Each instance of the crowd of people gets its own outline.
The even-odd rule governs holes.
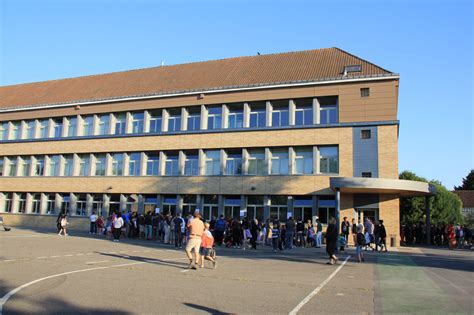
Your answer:
[[[431,225],[430,230],[430,244],[440,246],[449,246],[450,249],[472,248],[473,244],[472,241],[472,230],[468,225],[452,224],[438,224],[436,225]],[[401,243],[404,245],[420,245],[427,244],[427,228],[425,224],[421,223],[414,224],[406,224],[401,226]]]

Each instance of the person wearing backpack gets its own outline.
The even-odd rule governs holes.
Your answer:
[[[224,219],[223,215],[220,215],[218,220],[216,222],[214,227],[215,237],[216,242],[218,246],[222,246],[222,244],[224,233],[226,226],[226,222]]]

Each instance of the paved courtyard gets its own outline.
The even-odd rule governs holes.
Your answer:
[[[474,310],[472,295],[474,269],[473,252],[409,248],[396,252],[375,254],[367,252],[366,263],[356,263],[352,249],[339,255],[341,263],[334,266],[326,265],[325,249],[296,249],[275,254],[267,247],[254,251],[244,251],[237,249],[218,249],[218,267],[214,271],[209,264],[204,269],[188,270],[184,251],[152,242],[126,240],[119,243],[72,232],[72,236],[60,237],[50,231],[35,231],[24,229],[14,229],[10,232],[0,232],[0,314],[41,313],[58,314],[70,313],[129,314],[184,313],[244,314],[267,313],[283,314],[350,313],[450,313],[473,314]]]

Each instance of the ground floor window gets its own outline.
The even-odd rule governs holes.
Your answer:
[[[39,214],[40,213],[41,205],[41,194],[35,193],[36,194],[32,194],[32,203],[31,212],[35,214]]]
[[[47,194],[46,197],[47,201],[46,202],[46,214],[55,214],[55,194]]]
[[[75,196],[77,196],[76,207],[76,213],[74,213],[78,216],[86,216],[87,210],[87,195],[85,194],[79,194]]]
[[[320,198],[319,196],[318,207],[318,216],[321,223],[327,224],[330,217],[335,217],[336,211],[335,212],[336,205],[336,201],[334,197],[335,196],[321,196]]]
[[[177,196],[175,195],[165,195],[163,199],[163,206],[162,213],[165,215],[170,215],[174,216],[176,215],[177,203]]]
[[[144,206],[143,213],[145,213],[145,214],[149,212],[151,213],[155,213],[155,210],[158,206],[158,199],[156,195],[145,195],[143,198],[144,202]]]
[[[296,221],[301,221],[305,222],[312,219],[312,213],[313,203],[312,196],[297,196],[299,197],[294,197],[293,210],[293,216]]]
[[[184,217],[190,214],[193,214],[197,207],[197,195],[183,195],[182,215]]]
[[[246,216],[248,220],[255,219],[256,219],[260,222],[264,222],[264,196],[248,196],[247,199],[247,209]]]
[[[0,212],[8,213],[12,212],[12,193],[2,193],[4,194],[0,194]]]
[[[232,218],[239,219],[241,218],[240,214],[241,206],[240,207],[241,200],[240,196],[226,196],[224,202],[224,217],[227,218]]]
[[[217,218],[218,214],[218,196],[216,195],[204,195],[203,198],[203,207],[202,211],[203,217],[206,220],[211,220],[213,216]]]
[[[284,222],[287,220],[288,211],[288,207],[287,196],[271,196],[270,199],[270,220],[278,220]]]

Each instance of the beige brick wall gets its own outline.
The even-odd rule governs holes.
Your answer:
[[[45,215],[23,214],[16,214],[0,213],[0,215],[3,219],[5,225],[13,227],[19,227],[37,229],[56,229],[56,223],[57,215]],[[68,229],[74,230],[89,231],[89,219],[82,217],[75,217],[73,216],[68,218],[69,224]]]
[[[399,246],[400,240],[399,229],[400,231],[399,218],[399,199],[398,195],[387,195],[380,194],[379,211],[379,219],[382,219],[386,228],[387,234],[387,245],[390,246],[390,236],[395,234],[396,238],[396,246]]]
[[[378,126],[378,154],[379,176],[381,178],[391,178],[398,179],[398,126],[394,125],[388,126]]]

